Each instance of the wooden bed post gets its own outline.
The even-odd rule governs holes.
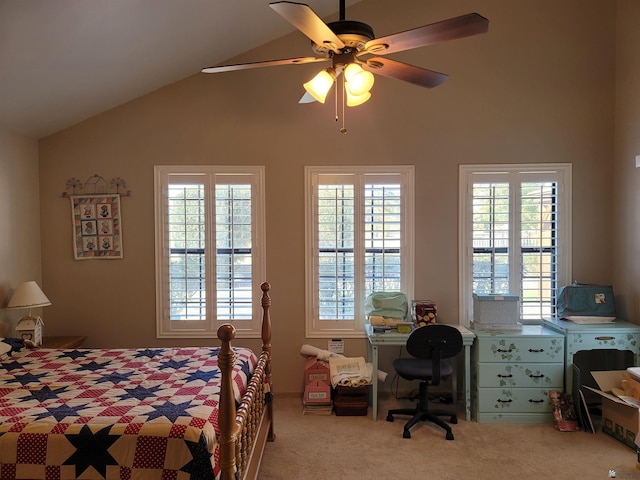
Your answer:
[[[262,341],[262,350],[254,375],[250,381],[240,407],[236,408],[233,386],[233,368],[235,364],[235,354],[230,345],[236,334],[236,328],[230,324],[221,325],[216,333],[222,345],[218,354],[218,365],[221,371],[220,398],[218,424],[220,433],[219,442],[219,458],[220,480],[256,479],[265,441],[274,441],[271,366],[271,323],[269,309],[272,303],[269,296],[270,284],[265,282],[261,284],[262,295],[261,302],[263,311],[261,335]]]
[[[231,480],[236,478],[235,451],[235,447],[237,435],[235,428],[236,409],[232,381],[232,370],[235,363],[235,355],[231,347],[230,342],[234,339],[236,331],[234,326],[229,324],[225,324],[218,327],[217,336],[222,342],[218,358],[219,367],[222,373],[222,379],[220,395],[219,415],[218,420],[220,433],[219,459],[221,471],[220,480]]]
[[[261,289],[263,293],[262,298],[263,317],[262,322],[262,351],[268,353],[268,361],[265,370],[265,380],[267,391],[267,401],[266,405],[267,411],[267,415],[270,420],[269,432],[267,437],[268,441],[275,441],[275,436],[273,422],[273,402],[271,364],[271,324],[270,313],[271,299],[269,295],[270,285],[267,281],[261,284]]]

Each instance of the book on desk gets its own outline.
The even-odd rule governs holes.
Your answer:
[[[410,333],[417,326],[412,322],[396,322],[395,326],[385,325],[371,325],[372,333]]]

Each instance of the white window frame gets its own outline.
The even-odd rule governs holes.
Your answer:
[[[364,327],[366,321],[364,309],[365,299],[363,294],[360,303],[355,304],[356,318],[337,320],[319,320],[317,270],[318,248],[316,240],[317,220],[316,216],[317,202],[317,186],[320,177],[352,177],[357,191],[362,192],[365,184],[370,182],[400,184],[402,189],[401,198],[401,291],[406,294],[409,302],[413,296],[414,286],[414,165],[394,166],[305,166],[305,269],[306,273],[305,298],[306,338],[363,338],[367,336]],[[356,291],[364,291],[364,234],[365,226],[363,210],[363,197],[357,195],[355,219],[362,219],[356,225],[355,270],[360,282],[356,281]]]
[[[557,215],[557,246],[559,251],[557,266],[557,284],[560,286],[571,283],[572,261],[571,247],[572,243],[572,165],[568,163],[538,163],[534,164],[505,164],[459,165],[459,314],[460,322],[468,326],[473,318],[473,277],[472,262],[473,258],[472,231],[472,184],[480,182],[508,182],[519,187],[522,181],[556,181],[558,186]],[[512,293],[519,294],[522,275],[520,268],[520,249],[514,247],[519,245],[520,214],[519,209],[519,199],[512,195],[510,214],[510,221],[518,233],[510,239],[513,243],[509,250],[512,256],[509,264]],[[539,321],[520,320],[524,323],[539,323]],[[518,201],[518,207],[514,202]]]
[[[217,338],[217,328],[224,323],[231,323],[236,327],[236,338],[260,338],[262,315],[260,297],[260,284],[266,280],[266,263],[264,166],[154,166],[155,261],[156,291],[156,333],[158,338]],[[206,298],[212,298],[212,302],[206,301],[206,320],[171,320],[169,314],[169,255],[167,213],[168,186],[172,178],[177,179],[191,178],[194,183],[201,183],[205,185],[205,208],[207,212],[205,223],[206,246],[205,251],[205,275],[207,287]],[[252,316],[251,320],[239,319],[216,319],[216,282],[215,253],[210,256],[207,252],[216,252],[215,227],[215,184],[247,183],[252,185],[252,239],[251,252]]]

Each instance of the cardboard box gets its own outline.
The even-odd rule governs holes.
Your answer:
[[[319,380],[330,386],[331,381],[329,363],[315,358],[309,358],[305,364],[305,384],[307,384]]]
[[[473,294],[473,321],[475,325],[505,325],[517,325],[520,320],[519,295],[507,294]]]
[[[329,405],[332,403],[331,394],[331,387],[327,384],[320,380],[315,380],[305,385],[304,404],[312,404]]]
[[[637,450],[636,438],[637,434],[640,430],[639,417],[639,406],[631,404],[631,399],[627,402],[612,393],[612,389],[621,387],[623,376],[626,371],[593,371],[591,372],[599,388],[599,390],[585,385],[584,387],[598,394],[602,397],[602,431],[615,438],[635,451]]]

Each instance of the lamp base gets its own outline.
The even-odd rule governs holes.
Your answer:
[[[15,329],[17,337],[23,340],[32,342],[37,346],[42,345],[43,329],[44,324],[42,320],[39,316],[27,316],[22,318],[18,321]]]

